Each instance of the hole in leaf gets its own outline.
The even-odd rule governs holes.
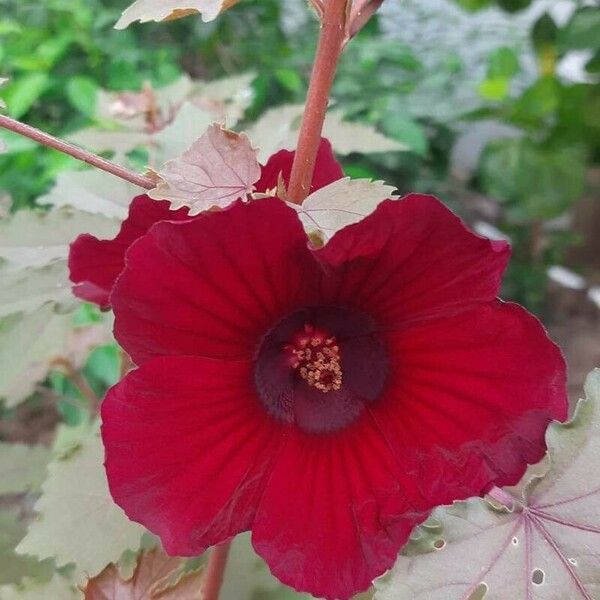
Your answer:
[[[473,591],[466,600],[485,600],[485,598],[489,589],[486,583],[481,582]]]
[[[439,539],[435,541],[433,545],[436,549],[443,549],[446,544],[445,540],[441,539]]]
[[[532,582],[536,585],[541,585],[544,583],[545,573],[540,569],[535,569],[532,574]]]

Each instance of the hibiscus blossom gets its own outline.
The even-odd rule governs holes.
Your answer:
[[[528,464],[543,457],[545,428],[551,419],[566,419],[565,366],[559,350],[547,337],[540,323],[520,306],[496,299],[509,254],[508,245],[476,236],[434,197],[412,194],[399,201],[387,200],[363,221],[340,230],[322,249],[311,246],[294,210],[275,197],[240,203],[192,220],[157,223],[129,249],[126,266],[112,293],[116,337],[138,366],[108,392],[102,410],[107,475],[112,495],[128,516],[159,536],[168,553],[190,557],[245,530],[251,530],[253,546],[280,580],[294,588],[327,598],[348,598],[390,567],[413,529],[437,505],[485,492],[490,486],[516,484]]]
[[[90,234],[80,235],[71,245],[69,256],[70,279],[74,283],[73,290],[74,294],[81,299],[96,304],[104,309],[110,308],[110,294],[116,279],[123,269],[126,251],[133,242],[146,233],[154,223],[165,220],[180,221],[190,219],[187,209],[171,210],[169,201],[154,201],[146,195],[139,195],[131,202],[128,216],[124,221],[117,236],[111,240],[101,240]],[[261,178],[255,183],[256,192],[276,194],[280,175],[284,183],[288,184],[295,152],[285,150],[281,150],[269,158],[266,164],[261,167]],[[315,191],[344,176],[343,171],[335,158],[329,141],[322,138],[318,152],[318,167],[315,171],[310,192]]]

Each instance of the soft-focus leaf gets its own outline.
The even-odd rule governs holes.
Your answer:
[[[46,466],[50,457],[50,453],[48,449],[42,446],[31,446],[23,444],[12,444],[0,442],[0,494],[15,494],[38,488],[46,477]]]
[[[59,174],[55,184],[49,192],[35,200],[39,206],[50,205],[57,207],[70,206],[85,212],[103,215],[110,219],[123,219],[127,216],[128,206],[134,196],[143,192],[136,186],[99,170],[86,170],[82,171],[66,171]],[[113,237],[98,230],[97,236],[102,237]]]
[[[327,113],[322,135],[329,139],[335,152],[341,155],[346,155],[354,152],[364,154],[398,151],[404,151],[408,150],[408,144],[392,139],[378,132],[373,126],[358,122],[345,121],[340,110],[334,110]],[[281,149],[295,149],[304,108],[303,105],[283,105],[267,111],[249,128],[247,132],[254,145],[259,148],[259,160],[264,164],[272,154]]]
[[[0,508],[0,586],[19,582],[26,576],[33,577],[39,580],[49,580],[54,572],[54,566],[51,560],[39,562],[32,557],[20,556],[13,551],[26,532],[26,523],[21,519],[20,510],[15,506]],[[0,599],[4,598],[0,590]]]
[[[182,569],[185,563],[182,559],[167,556],[161,549],[155,548],[141,554],[139,558],[133,574],[130,579],[123,579],[118,568],[113,564],[109,565],[96,577],[88,581],[84,589],[84,600],[200,600],[203,573],[199,571],[193,571],[182,574]]]
[[[59,260],[44,267],[12,270],[5,265],[0,267],[0,279],[3,283],[0,287],[0,318],[21,311],[28,313],[33,311],[49,301],[58,303],[66,307],[74,307],[76,302],[71,293],[71,284],[69,280],[67,264],[65,260]]]
[[[362,154],[379,153],[399,151],[406,151],[411,147],[405,139],[399,141],[385,136],[377,131],[373,126],[358,122],[351,122],[343,120],[343,114],[337,109],[327,114],[322,134],[329,139],[336,153],[343,155],[347,155],[354,152]],[[415,147],[419,147],[418,143]]]
[[[210,114],[188,101],[182,105],[172,123],[156,134],[153,139],[156,147],[155,152],[155,164],[161,165],[169,160],[175,159],[183,153],[197,140],[205,133],[214,120]]]
[[[157,22],[176,19],[193,14],[200,13],[204,22],[212,21],[222,12],[237,3],[240,0],[137,0],[126,9],[115,26],[116,29],[124,29],[134,22],[139,21],[143,23],[151,21]]]
[[[562,147],[557,150],[540,146],[525,138],[497,140],[488,145],[482,155],[480,167],[480,180],[484,192],[495,199],[510,203],[511,214],[517,219],[548,219],[558,216],[583,194],[585,174],[584,169],[585,162],[581,152],[576,148]]]
[[[18,119],[27,113],[32,106],[40,97],[45,91],[50,83],[50,77],[48,73],[42,72],[30,73],[12,81],[4,94],[4,98],[11,116]]]
[[[297,211],[308,233],[321,232],[324,238],[328,239],[337,231],[348,225],[359,221],[374,210],[380,202],[388,198],[397,198],[394,194],[395,188],[378,181],[374,182],[366,179],[358,179],[342,178],[316,191],[307,197],[302,205],[288,204]]]
[[[28,578],[18,585],[0,587],[0,600],[80,600],[82,596],[81,592],[66,578],[56,573],[50,581],[43,583]]]
[[[585,6],[576,11],[569,22],[559,35],[559,41],[563,50],[573,50],[596,49],[600,48],[600,8],[597,6]]]
[[[42,558],[54,558],[58,566],[75,563],[78,571],[92,577],[101,571],[110,563],[118,560],[125,550],[138,548],[144,528],[128,520],[124,513],[113,501],[110,495],[103,465],[104,454],[102,444],[98,434],[93,430],[76,450],[61,459],[56,459],[48,464],[48,477],[42,487],[42,495],[34,507],[39,516],[30,526],[27,534],[17,548],[18,553],[29,554]]]
[[[16,269],[31,267],[42,267],[58,259],[66,259],[68,255],[69,245],[80,233],[90,233],[101,238],[112,238],[118,230],[118,222],[101,216],[79,211],[67,210],[60,210],[48,212],[25,210],[21,210],[9,218],[0,221],[0,258],[8,262],[7,268]]]
[[[2,98],[0,98],[0,110],[6,109],[6,104]],[[2,87],[8,80],[7,78],[0,77],[0,87]]]
[[[215,206],[225,206],[234,200],[244,196],[253,190],[253,184],[260,178],[260,166],[256,157],[257,153],[246,136],[225,129],[215,123],[179,158],[168,162],[159,174],[161,180],[157,187],[148,193],[152,198],[169,200],[173,208],[188,207],[191,216]]]
[[[378,582],[377,600],[465,600],[470,598],[547,600],[554,599],[579,599],[592,600],[600,596],[600,473],[597,468],[600,457],[600,368],[589,375],[586,385],[587,400],[580,401],[575,417],[565,425],[553,423],[546,434],[551,464],[546,474],[529,478],[523,495],[505,493],[511,510],[499,507],[477,498],[435,510],[434,515],[442,524],[442,530],[428,549],[429,553],[416,556],[400,556],[388,581]]]
[[[0,397],[8,407],[14,406],[26,398],[34,391],[36,383],[45,378],[49,370],[52,359],[62,354],[67,341],[70,328],[70,315],[56,314],[53,306],[50,302],[33,313],[25,315],[19,313],[11,315],[0,320]]]
[[[98,91],[98,85],[94,80],[88,77],[77,76],[68,80],[66,90],[68,99],[73,107],[81,112],[85,116],[91,117],[95,114]]]

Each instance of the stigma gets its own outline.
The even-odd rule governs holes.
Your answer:
[[[340,390],[342,385],[342,372],[340,347],[335,337],[322,329],[318,329],[310,324],[305,324],[303,329],[294,335],[290,343],[283,347],[289,364],[307,384],[325,393]]]

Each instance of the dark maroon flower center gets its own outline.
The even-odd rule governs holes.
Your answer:
[[[257,352],[255,367],[255,382],[258,394],[267,411],[278,420],[298,426],[307,432],[322,433],[336,431],[350,424],[362,413],[366,404],[377,400],[384,388],[389,370],[389,359],[386,346],[375,322],[371,317],[357,310],[339,307],[309,307],[290,314],[273,327],[263,338]]]

